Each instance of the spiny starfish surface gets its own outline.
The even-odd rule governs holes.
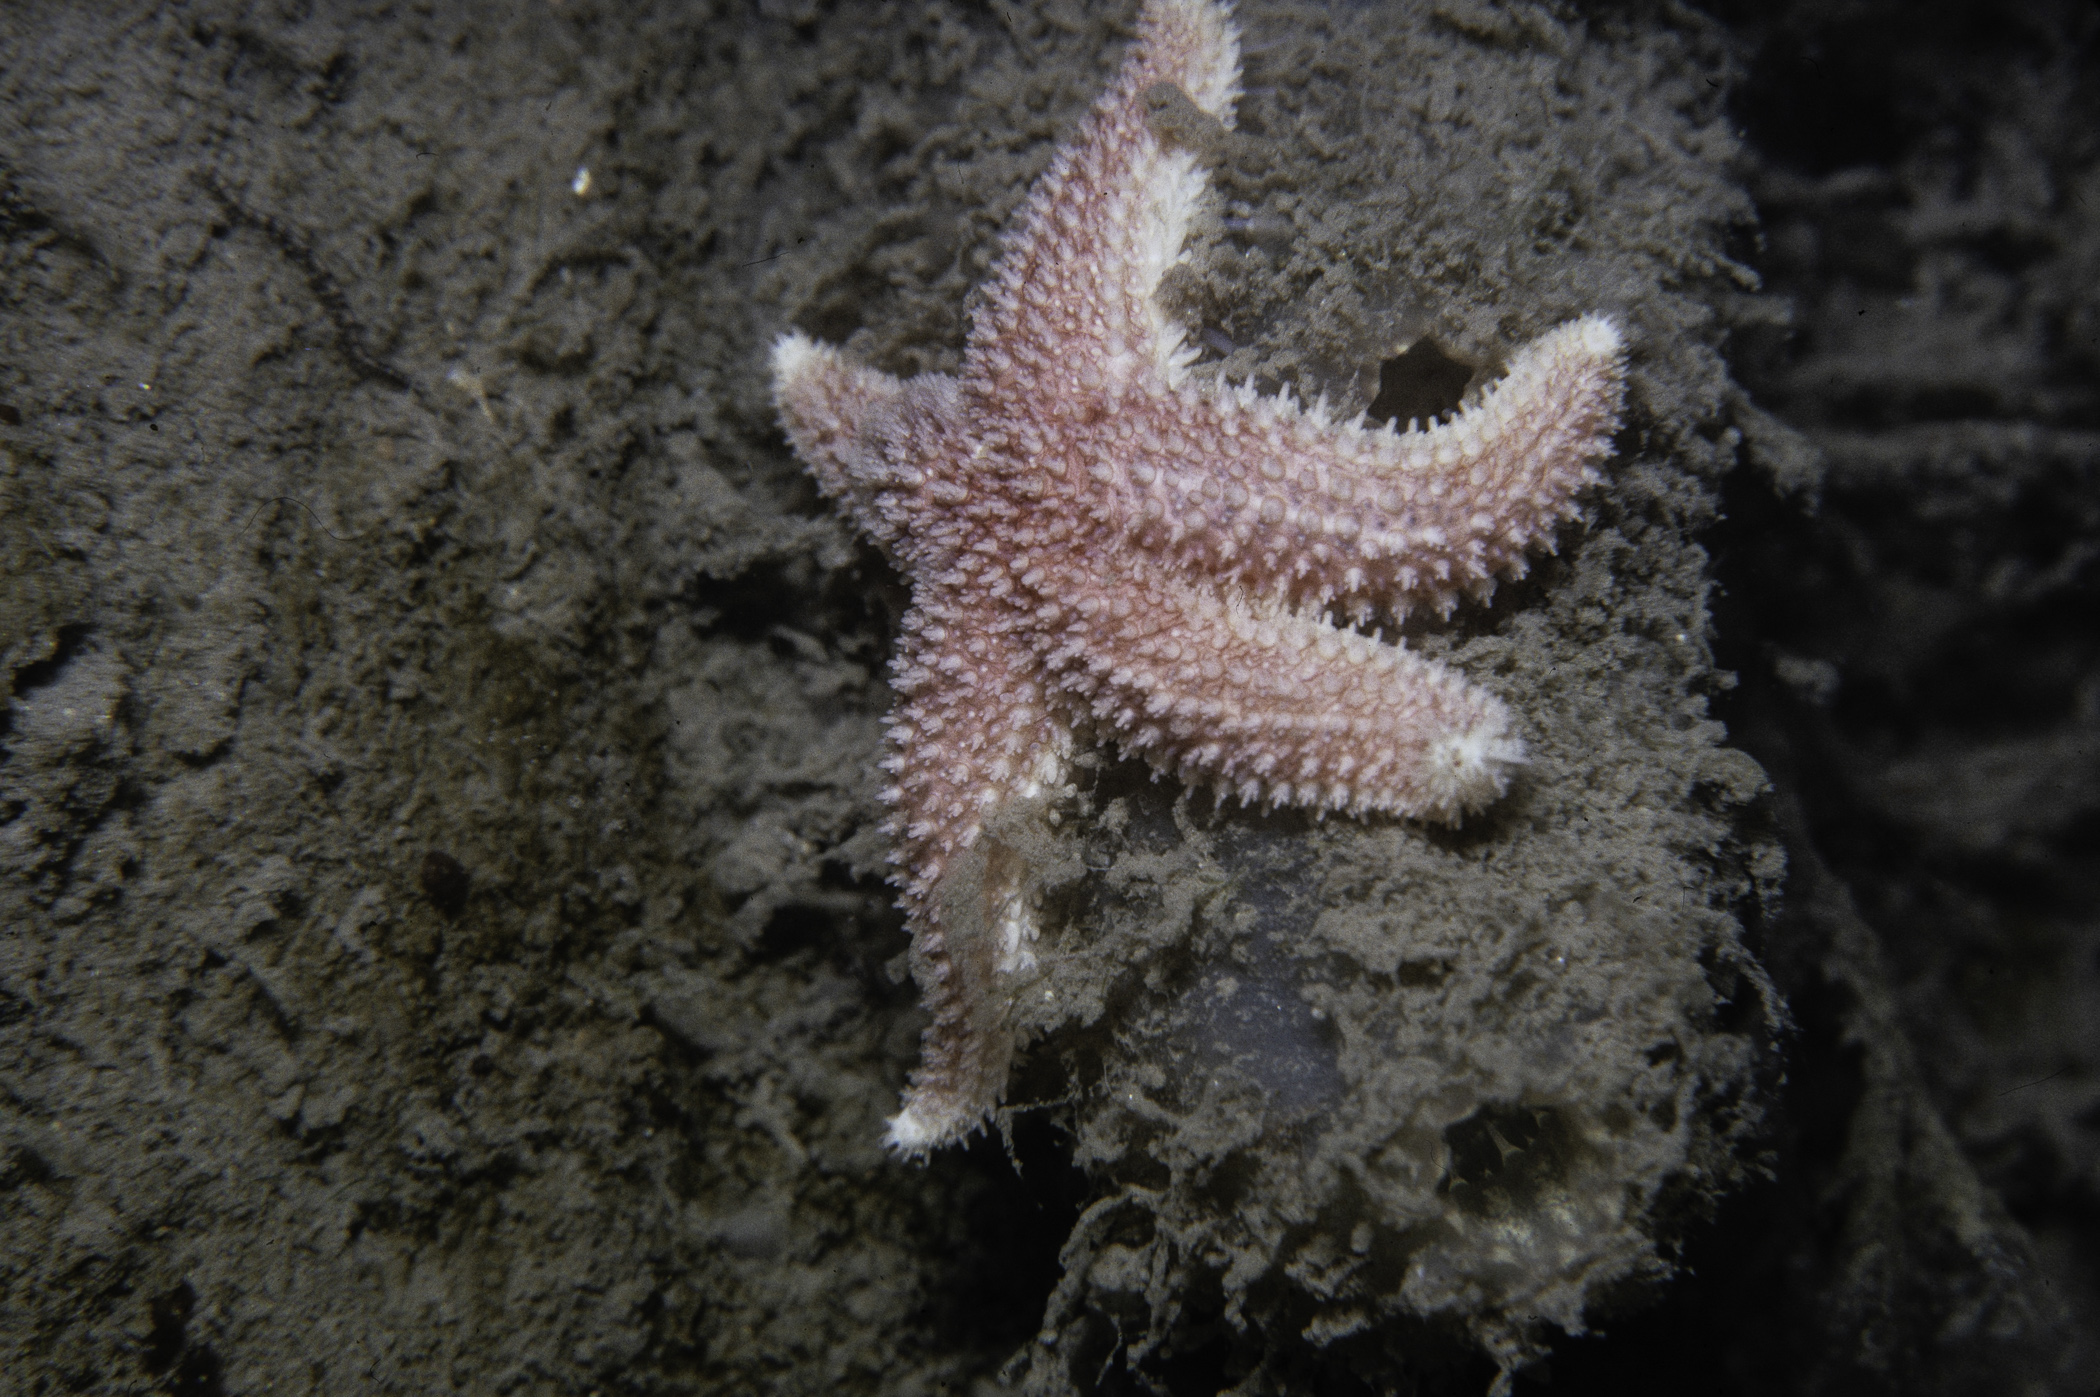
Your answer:
[[[1622,338],[1611,320],[1594,314],[1563,325],[1515,353],[1505,376],[1450,420],[1400,432],[1332,420],[1325,408],[1193,378],[1183,330],[1154,299],[1207,192],[1196,154],[1162,140],[1147,121],[1147,93],[1167,83],[1229,127],[1239,78],[1237,36],[1224,8],[1207,0],[1147,0],[1121,73],[1032,191],[969,331],[962,373],[897,380],[794,332],[772,350],[775,399],[790,442],[822,487],[909,577],[914,593],[892,679],[902,701],[889,731],[893,851],[913,940],[913,968],[933,1020],[888,1144],[914,1156],[970,1134],[1001,1099],[1014,1046],[1008,1004],[1035,937],[1019,858],[979,843],[1003,812],[1061,789],[1077,732],[1098,734],[1184,780],[1214,784],[1246,801],[1454,821],[1498,798],[1524,752],[1504,703],[1445,667],[1327,620],[1486,596],[1498,575],[1520,575],[1609,452],[1623,389]]]

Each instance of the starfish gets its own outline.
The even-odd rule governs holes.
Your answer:
[[[1183,328],[1154,299],[1208,193],[1198,154],[1163,140],[1147,121],[1148,93],[1167,83],[1229,128],[1239,79],[1238,37],[1224,8],[1207,0],[1147,0],[1119,75],[1031,191],[970,325],[961,372],[896,379],[795,331],[773,346],[774,400],[791,445],[822,488],[908,577],[914,594],[891,679],[901,702],[888,729],[892,852],[929,1026],[888,1146],[913,1158],[969,1135],[1002,1099],[1014,1047],[1009,998],[1036,957],[1024,859],[985,835],[1028,804],[1057,798],[1080,736],[1104,737],[1165,773],[1253,802],[1454,822],[1498,799],[1525,752],[1504,702],[1444,666],[1330,620],[1450,607],[1522,572],[1608,456],[1621,405],[1624,351],[1615,323],[1594,313],[1560,326],[1511,355],[1506,374],[1449,419],[1399,430],[1336,420],[1324,405],[1201,380]]]

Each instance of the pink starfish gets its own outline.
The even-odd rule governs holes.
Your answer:
[[[980,838],[1001,815],[1060,792],[1077,730],[1098,733],[1186,781],[1215,783],[1243,800],[1454,821],[1498,798],[1524,752],[1503,702],[1438,664],[1327,621],[1330,608],[1361,616],[1488,595],[1498,575],[1519,575],[1609,452],[1621,400],[1623,345],[1613,322],[1595,314],[1559,327],[1516,353],[1506,375],[1451,421],[1403,432],[1331,420],[1325,408],[1193,379],[1183,331],[1153,298],[1207,192],[1195,153],[1163,143],[1146,122],[1146,93],[1169,83],[1229,127],[1239,74],[1237,36],[1222,7],[1202,0],[1148,0],[1120,75],[1032,191],[969,334],[962,374],[894,379],[795,332],[772,350],[776,402],[792,445],[819,482],[908,575],[915,592],[892,682],[904,700],[891,729],[892,825],[917,978],[933,1020],[888,1144],[912,1156],[966,1136],[1002,1097],[1014,1044],[1007,1004],[1034,937],[1021,858]]]

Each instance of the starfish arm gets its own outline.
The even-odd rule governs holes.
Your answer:
[[[1504,377],[1451,420],[1402,432],[1331,421],[1323,408],[1225,387],[1203,397],[1155,394],[1148,414],[1126,413],[1119,448],[1102,451],[1113,465],[1099,510],[1122,520],[1140,545],[1166,556],[1190,574],[1212,575],[1298,606],[1336,604],[1362,615],[1377,605],[1402,613],[1419,604],[1447,613],[1460,595],[1485,596],[1499,575],[1523,575],[1526,552],[1550,544],[1553,527],[1576,514],[1575,496],[1597,478],[1620,418],[1624,353],[1622,337],[1610,318],[1592,314],[1559,327],[1519,350]]]
[[[1045,661],[1059,687],[1070,693],[1123,748],[1188,781],[1215,784],[1245,800],[1359,813],[1373,810],[1452,823],[1503,794],[1511,768],[1525,758],[1503,702],[1434,662],[1266,600],[1188,586],[1164,568],[1146,568],[1108,579],[1071,574],[1062,579],[1045,636]]]
[[[913,1157],[962,1138],[981,1124],[1002,1095],[1013,1049],[1007,1002],[1009,977],[1032,966],[1035,934],[1025,859],[986,832],[1011,805],[1061,792],[1070,750],[1069,728],[1049,711],[1050,697],[1033,654],[1000,634],[1000,618],[992,608],[967,608],[939,595],[906,616],[907,640],[893,679],[903,698],[889,731],[893,754],[883,763],[896,782],[883,795],[892,808],[893,850],[912,938],[911,964],[932,1020],[922,1034],[921,1059],[886,1139],[893,1151]]]
[[[952,508],[968,497],[961,484],[937,464],[955,458],[964,432],[957,380],[932,372],[906,381],[855,363],[833,348],[795,332],[779,338],[772,355],[775,406],[792,445],[826,495],[845,507],[858,527],[909,569],[930,558],[951,559],[956,550]]]
[[[1239,78],[1238,35],[1222,7],[1199,0],[1149,0],[1139,16],[1137,37],[1115,81],[1031,191],[972,329],[963,378],[972,392],[1011,401],[1017,396],[1097,397],[1139,380],[1178,383],[1192,355],[1183,350],[1183,330],[1157,306],[1153,295],[1166,271],[1180,258],[1189,226],[1207,186],[1196,153],[1162,143],[1147,120],[1147,93],[1160,84],[1176,85],[1204,112],[1229,127]]]
[[[816,342],[798,331],[778,337],[771,354],[774,405],[793,449],[817,481],[821,493],[845,506],[863,530],[874,534],[880,520],[865,482],[862,426],[872,413],[905,393],[905,383],[889,374],[852,362],[832,346]]]

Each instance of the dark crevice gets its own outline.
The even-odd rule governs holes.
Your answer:
[[[223,1392],[223,1362],[208,1344],[194,1344],[187,1331],[198,1299],[188,1280],[148,1301],[149,1328],[140,1362],[149,1375],[160,1378],[163,1390],[173,1397],[219,1397]]]
[[[1426,427],[1458,409],[1475,372],[1473,367],[1447,355],[1432,342],[1424,338],[1399,355],[1382,361],[1379,371],[1379,388],[1366,414],[1373,422],[1390,422],[1403,429],[1416,422]]]
[[[84,624],[71,624],[58,628],[53,653],[46,659],[23,666],[14,672],[12,694],[16,698],[22,698],[57,681],[66,667],[80,652],[92,628]],[[5,713],[0,711],[0,723],[5,721]]]

